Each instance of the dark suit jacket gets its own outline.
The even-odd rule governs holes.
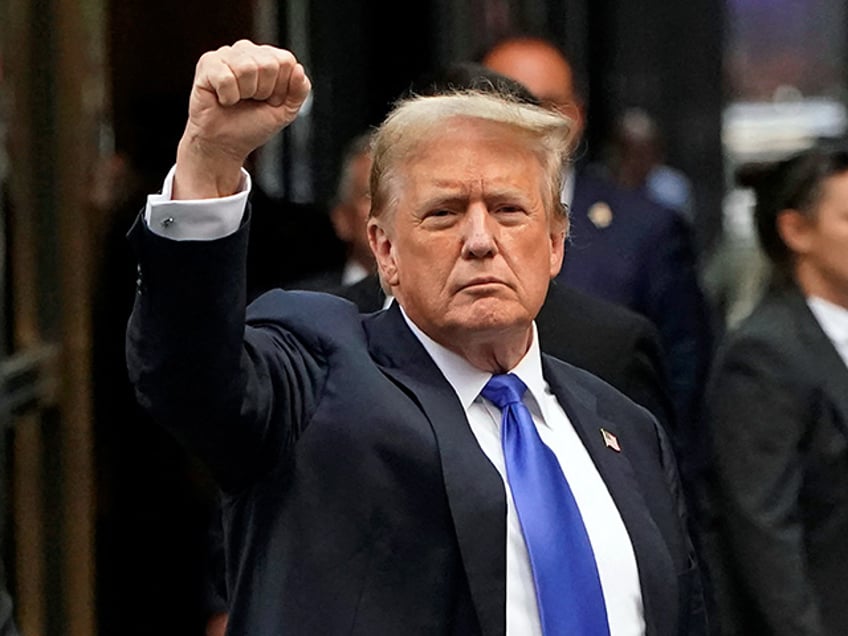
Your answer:
[[[726,634],[848,635],[848,412],[848,370],[812,314],[799,290],[792,288],[772,289],[754,312],[722,344],[709,391],[709,421],[715,442],[717,480],[718,534],[710,542],[717,596]]]
[[[536,320],[542,351],[594,374],[609,383],[652,412],[669,431],[673,431],[673,408],[667,389],[662,349],[656,329],[646,318],[621,306],[594,297],[564,285],[552,285],[545,302]],[[350,300],[364,313],[375,312],[383,307],[385,297],[376,275],[372,275],[353,285],[336,289],[334,293]]]
[[[558,281],[609,301],[623,305],[649,318],[658,328],[666,357],[670,390],[681,426],[693,426],[697,420],[712,349],[710,312],[698,281],[691,231],[679,214],[653,203],[638,193],[622,189],[609,181],[590,174],[580,173],[577,177],[570,211],[571,221],[570,237]]]
[[[212,242],[171,242],[152,235],[139,223],[132,234],[140,260],[141,286],[128,331],[128,363],[141,403],[210,465],[225,493],[224,511],[231,632],[254,636],[291,634],[505,634],[506,504],[502,479],[480,449],[452,389],[406,325],[397,308],[362,317],[353,304],[327,294],[273,291],[252,303],[243,322],[245,226],[234,235]],[[638,564],[649,635],[698,634],[703,629],[698,573],[685,532],[673,458],[661,430],[649,413],[592,375],[545,355],[544,374],[597,465],[629,531]],[[622,453],[604,447],[600,426],[617,434]]]

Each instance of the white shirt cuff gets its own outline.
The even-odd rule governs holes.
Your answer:
[[[152,232],[160,236],[174,240],[215,240],[232,234],[239,228],[244,214],[249,193],[252,186],[251,179],[248,173],[242,168],[242,181],[240,191],[227,197],[197,200],[171,200],[175,167],[172,167],[165,179],[161,194],[148,195],[144,216],[145,221]]]

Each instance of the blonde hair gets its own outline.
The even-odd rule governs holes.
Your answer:
[[[372,141],[373,163],[369,186],[372,194],[371,216],[379,218],[386,210],[393,212],[398,202],[398,171],[435,132],[444,128],[446,123],[460,119],[479,120],[500,124],[513,131],[516,139],[525,139],[528,147],[538,158],[544,171],[543,192],[548,211],[552,216],[566,218],[567,213],[560,200],[563,167],[574,145],[574,128],[570,119],[559,113],[518,101],[510,96],[479,91],[460,91],[453,93],[430,96],[414,96],[399,102],[374,134]]]

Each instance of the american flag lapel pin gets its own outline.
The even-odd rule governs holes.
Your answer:
[[[600,430],[605,446],[617,452],[621,453],[621,449],[617,436],[603,428],[600,429]]]

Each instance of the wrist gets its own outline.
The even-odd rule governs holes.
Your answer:
[[[207,143],[187,129],[178,145],[172,195],[173,200],[191,200],[223,197],[234,194],[240,190],[242,176],[241,169],[244,162],[244,158]]]

